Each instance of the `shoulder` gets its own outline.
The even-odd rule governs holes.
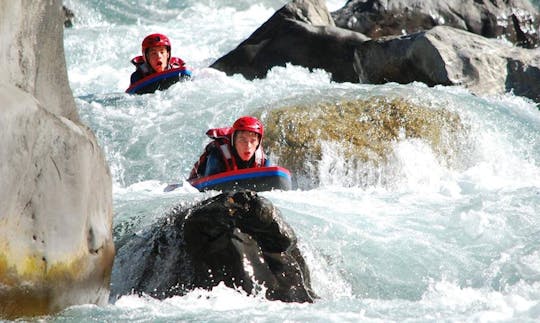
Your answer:
[[[131,75],[131,83],[137,82],[138,81],[148,75],[152,74],[152,70],[148,63],[144,62],[143,62],[139,64],[135,64],[136,68],[136,69]]]
[[[208,151],[208,155],[206,161],[206,166],[204,172],[204,176],[208,176],[216,174],[225,171],[225,165],[222,157],[218,147],[214,146]]]
[[[144,57],[142,56],[138,56],[134,57],[131,61],[132,64],[136,66],[140,65],[144,63],[145,63]]]
[[[191,70],[188,68],[186,64],[181,58],[177,57],[171,57],[169,63],[172,68],[181,68],[181,74],[182,78],[189,78],[193,75],[192,74]]]
[[[130,81],[132,84],[138,81],[144,77],[142,73],[138,68],[136,71],[131,74]]]
[[[171,57],[169,61],[169,64],[176,68],[178,67],[182,67],[186,65],[184,61],[181,58],[177,57]]]
[[[221,160],[220,143],[216,140],[214,140],[207,145],[206,149],[207,155],[208,153],[208,158],[216,159]]]

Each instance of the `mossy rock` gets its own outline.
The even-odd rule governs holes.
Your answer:
[[[446,109],[420,106],[402,99],[392,99],[381,97],[375,97],[365,100],[347,101],[332,103],[321,103],[309,106],[294,106],[279,108],[264,112],[261,117],[265,125],[265,148],[278,164],[289,169],[296,176],[303,176],[309,178],[313,185],[318,183],[313,170],[321,160],[323,153],[322,143],[334,143],[340,146],[344,162],[353,159],[360,163],[375,165],[386,162],[396,141],[414,138],[425,140],[441,159],[447,163],[452,161],[459,150],[460,139],[468,131],[457,114]]]

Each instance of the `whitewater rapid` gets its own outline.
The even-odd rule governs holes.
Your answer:
[[[203,134],[208,128],[230,125],[238,116],[290,105],[314,102],[369,98],[373,96],[401,97],[434,109],[444,108],[457,113],[469,129],[466,151],[460,161],[451,165],[439,158],[424,141],[404,139],[394,144],[389,164],[377,169],[366,165],[352,169],[340,155],[340,146],[325,145],[322,161],[315,166],[321,185],[313,189],[261,193],[274,203],[297,234],[300,247],[311,271],[313,288],[321,298],[313,304],[288,304],[266,301],[263,296],[248,296],[221,286],[211,291],[195,291],[185,296],[160,301],[144,296],[124,296],[106,307],[84,306],[73,307],[50,319],[54,321],[80,320],[141,321],[341,322],[374,321],[532,321],[540,318],[540,113],[532,102],[510,94],[496,97],[478,97],[461,88],[441,87],[430,88],[422,84],[367,85],[331,82],[328,73],[291,66],[273,68],[265,79],[249,81],[238,75],[230,77],[206,67],[235,47],[286,2],[282,1],[144,1],[136,8],[126,1],[65,1],[78,15],[74,28],[66,30],[64,42],[70,82],[81,117],[95,132],[107,156],[113,177],[115,239],[144,230],[177,204],[188,206],[218,193],[200,193],[183,181],[208,140]],[[133,68],[128,61],[139,53],[142,37],[153,32],[163,32],[173,40],[173,53],[186,61],[194,71],[194,80],[151,95],[133,96],[124,94]],[[365,171],[374,176],[369,185],[356,185],[340,175]],[[163,187],[172,182],[185,183],[172,193],[163,193]],[[331,1],[332,10],[341,7],[344,1]]]

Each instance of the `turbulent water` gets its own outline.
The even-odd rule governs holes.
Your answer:
[[[300,248],[311,271],[314,289],[320,297],[314,304],[290,304],[268,301],[261,295],[252,296],[221,286],[211,291],[196,290],[185,296],[159,300],[141,296],[124,296],[102,307],[88,305],[72,307],[45,320],[56,321],[122,321],[287,322],[498,321],[526,322],[540,319],[540,112],[535,104],[517,96],[477,97],[463,89],[448,87],[429,88],[421,84],[399,85],[366,85],[331,82],[328,73],[292,66],[273,68],[266,79],[249,81],[238,75],[230,77],[207,66],[235,47],[286,2],[274,0],[189,0],[183,1],[71,0],[64,3],[76,13],[75,28],[66,29],[64,41],[70,82],[81,117],[95,132],[109,162],[113,178],[115,238],[145,229],[177,204],[189,205],[217,194],[198,192],[183,181],[208,140],[204,134],[208,128],[230,125],[238,116],[294,104],[382,96],[401,97],[434,109],[444,108],[457,113],[469,128],[467,151],[461,154],[459,166],[450,166],[439,158],[424,141],[405,139],[395,143],[390,163],[379,169],[366,165],[349,168],[335,145],[323,146],[323,160],[314,166],[321,186],[285,192],[261,193],[276,205],[297,234]],[[140,52],[140,42],[145,35],[154,32],[166,33],[173,42],[173,55],[183,58],[193,70],[194,82],[177,84],[164,92],[140,96],[124,95],[133,67],[128,61]],[[372,181],[361,185],[341,176],[364,172],[366,167],[377,177]],[[176,182],[185,183],[174,192],[163,193],[164,185]],[[337,10],[346,1],[328,1],[329,10]]]

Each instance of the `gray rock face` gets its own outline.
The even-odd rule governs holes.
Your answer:
[[[355,82],[357,78],[352,67],[354,48],[368,39],[361,34],[347,30],[335,27],[324,1],[293,1],[279,10],[247,39],[232,51],[212,64],[212,67],[225,72],[230,75],[238,73],[249,79],[264,78],[268,70],[275,66],[284,66],[289,63],[306,67],[312,69],[319,68],[331,72],[333,81],[344,82]]]
[[[498,41],[489,39],[464,31],[449,27],[440,26],[427,31],[401,37],[389,38],[368,41],[358,48],[355,54],[355,68],[358,73],[360,82],[378,84],[388,82],[409,83],[415,81],[423,82],[431,86],[436,84],[449,85],[461,85],[478,94],[501,94],[512,90],[517,95],[521,95],[540,102],[539,76],[540,66],[540,51],[523,49],[504,44]]]
[[[1,0],[0,5],[0,16],[2,23],[2,33],[0,45],[0,65],[2,69],[0,76],[0,83],[14,86],[19,88],[35,97],[44,108],[55,114],[63,116],[71,120],[77,120],[78,116],[68,81],[63,46],[63,17],[62,6],[58,0],[46,2],[16,1]]]
[[[538,11],[526,1],[419,1],[349,1],[345,7],[334,14],[340,26],[362,31],[374,40],[361,33],[334,26],[327,14],[326,6],[318,1],[293,1],[281,9],[235,49],[215,62],[210,66],[230,74],[239,73],[249,79],[265,77],[269,69],[289,63],[313,69],[323,69],[332,74],[332,80],[338,82],[357,82],[379,84],[389,82],[409,83],[417,81],[431,85],[463,85],[478,94],[501,94],[509,91],[539,102],[539,67],[538,50],[516,48],[487,37],[504,37],[524,47],[534,47],[538,45]],[[403,34],[407,35],[378,38],[384,35]],[[449,25],[459,27],[455,28],[438,25]],[[409,33],[418,30],[422,32]]]
[[[63,18],[61,1],[14,1],[0,0],[0,19],[2,27],[0,38],[0,129],[0,232],[0,317],[5,318],[53,313],[71,305],[88,303],[103,304],[108,301],[110,275],[114,254],[112,235],[112,192],[111,177],[105,159],[92,132],[80,122],[68,82],[63,49]]]
[[[504,38],[519,46],[527,48],[536,48],[540,43],[539,33],[540,15],[538,11],[528,0],[494,0],[490,1],[466,0],[392,0],[388,1],[376,0],[351,0],[341,9],[331,14],[337,26],[357,31],[371,38],[377,38],[385,36],[396,36],[428,30],[436,26],[449,26],[468,31],[489,38]]]
[[[240,288],[251,294],[260,291],[262,285],[266,288],[265,295],[268,299],[289,302],[312,302],[315,296],[311,289],[309,271],[296,244],[296,237],[291,227],[283,220],[279,211],[267,200],[250,191],[224,193],[203,202],[187,210],[175,209],[163,220],[157,223],[143,233],[126,238],[118,250],[112,278],[112,298],[134,292],[148,294],[158,298],[164,298],[176,295],[182,295],[195,288],[211,289],[221,282],[232,288]]]

